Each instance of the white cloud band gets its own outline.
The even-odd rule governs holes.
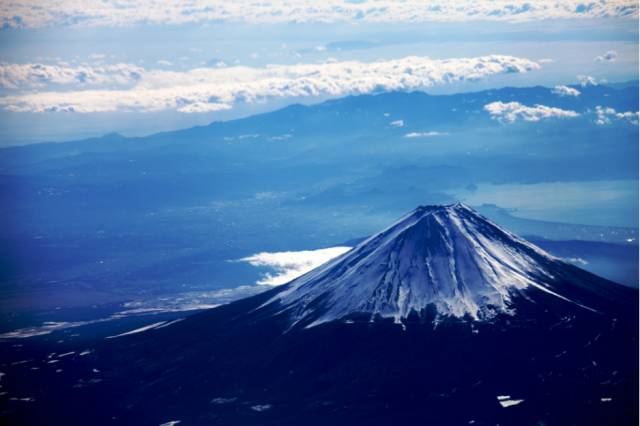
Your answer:
[[[260,2],[232,0],[218,0],[214,2],[202,0],[9,0],[0,3],[0,18],[4,27],[35,27],[69,25],[78,26],[118,26],[140,24],[180,24],[211,21],[265,23],[314,22],[418,22],[451,21],[522,21],[556,19],[631,18],[638,16],[638,2],[631,0],[601,0],[597,2],[585,2],[581,0],[515,0],[498,2],[489,0],[458,0],[454,2],[445,0],[410,0],[393,2],[377,0],[347,2],[342,0],[271,0]]]
[[[131,84],[139,80],[142,76],[144,69],[135,65],[122,63],[102,66],[93,66],[85,65],[74,67],[55,65],[36,64],[0,64],[0,87],[8,89],[33,88],[39,88],[54,85],[92,86],[97,85],[120,85]]]
[[[136,68],[135,79],[130,79],[131,87],[113,90],[61,90],[12,94],[0,98],[0,107],[13,112],[50,112],[61,111],[85,113],[123,111],[158,111],[172,109],[187,113],[212,111],[232,108],[235,102],[254,102],[273,98],[327,96],[338,96],[400,90],[417,90],[450,83],[479,80],[490,76],[511,73],[523,73],[541,68],[538,63],[524,58],[498,55],[470,58],[434,59],[413,56],[400,59],[371,62],[348,61],[317,64],[283,65],[268,65],[262,68],[241,67],[213,68],[199,68],[184,72],[157,70],[140,70]],[[53,76],[41,79],[55,83],[66,83],[75,77],[57,78],[58,71],[47,69]],[[31,82],[33,78],[7,78],[14,86],[22,82]],[[97,72],[96,85],[109,77]]]
[[[532,122],[537,122],[544,119],[555,118],[571,118],[580,116],[577,112],[543,105],[535,105],[531,107],[522,104],[518,102],[503,102],[497,101],[485,105],[484,108],[493,118],[506,123],[512,123],[521,120]]]

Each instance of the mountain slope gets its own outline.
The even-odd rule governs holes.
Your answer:
[[[474,320],[489,319],[500,313],[513,313],[510,308],[512,296],[531,288],[548,293],[568,302],[593,310],[558,293],[562,288],[555,289],[556,277],[566,265],[534,246],[495,225],[462,204],[446,206],[427,206],[418,208],[387,229],[373,236],[348,253],[287,285],[272,301],[283,305],[282,311],[292,313],[296,322],[312,319],[310,326],[356,314],[394,318],[398,322],[413,313],[420,314],[433,307],[438,316],[468,317]]]

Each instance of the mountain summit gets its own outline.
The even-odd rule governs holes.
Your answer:
[[[486,219],[464,204],[459,203],[445,206],[420,206],[384,230],[374,235],[347,253],[293,281],[264,305],[289,315],[294,323],[301,323],[311,326],[356,315],[371,318],[393,318],[398,323],[413,315],[419,318],[434,316],[438,320],[448,316],[473,320],[488,320],[501,313],[514,315],[515,298],[526,299],[529,292],[543,292],[570,304],[593,310],[579,301],[563,294],[571,290],[563,286],[559,277],[576,272],[574,268]]]

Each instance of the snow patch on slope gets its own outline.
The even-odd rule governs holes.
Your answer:
[[[111,336],[106,337],[106,339],[110,339],[130,335],[141,333],[150,330],[154,329],[159,328],[166,325],[168,321],[163,321],[154,323],[126,332],[117,335]]]
[[[506,408],[517,405],[525,401],[523,400],[525,399],[513,399],[508,395],[499,395],[501,396],[497,396],[497,399],[500,404],[503,408]]]

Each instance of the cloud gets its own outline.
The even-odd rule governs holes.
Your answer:
[[[626,112],[617,112],[614,108],[608,107],[596,106],[596,119],[595,123],[599,125],[603,125],[612,124],[612,120],[622,120],[634,125],[639,125],[639,112],[628,111]]]
[[[484,108],[493,118],[506,123],[512,123],[518,120],[522,120],[530,122],[537,122],[544,119],[555,118],[571,118],[580,116],[577,112],[543,105],[535,105],[531,107],[522,104],[518,102],[510,102],[506,103],[498,101],[485,105]]]
[[[581,92],[574,88],[569,87],[564,85],[558,85],[553,88],[551,92],[559,96],[571,96],[578,97],[581,93]]]
[[[239,260],[239,261],[246,262],[254,266],[271,268],[275,271],[275,275],[267,272],[257,284],[264,285],[279,285],[284,284],[327,262],[332,259],[343,254],[352,248],[339,246],[330,248],[304,251],[278,252],[263,252]]]
[[[395,127],[404,127],[405,124],[403,120],[396,120],[391,122],[390,121],[390,126]]]
[[[615,62],[617,58],[617,52],[614,50],[610,50],[605,53],[605,54],[598,56],[594,58],[594,61],[599,62]]]
[[[599,84],[598,83],[595,78],[585,75],[578,75],[577,77],[579,82],[582,87],[592,86],[596,86]]]
[[[319,2],[312,0],[274,0],[258,2],[248,2],[233,0],[218,0],[214,2],[206,0],[33,0],[8,0],[0,3],[0,19],[4,28],[34,28],[48,26],[107,26],[114,27],[138,24],[180,24],[211,21],[260,23],[323,22],[369,22],[373,23],[455,21],[501,21],[516,22],[552,19],[636,18],[638,14],[638,3],[633,0],[603,0],[587,3],[581,0],[512,0],[508,2],[497,2],[489,0],[459,0],[454,2],[446,0],[389,2],[385,0],[371,0],[364,2],[346,2],[342,0],[326,0]]]
[[[173,66],[173,63],[171,61],[165,60],[158,60],[157,63],[158,65],[165,66]]]
[[[405,138],[421,138],[428,137],[441,136],[448,135],[448,133],[439,132],[435,131],[430,131],[428,132],[411,132],[404,135]]]
[[[85,65],[74,67],[59,65],[48,65],[36,63],[30,64],[11,64],[1,63],[0,68],[0,87],[8,89],[38,88],[55,85],[91,86],[100,85],[124,85],[136,83],[142,76],[144,69],[135,65],[122,63],[100,66],[91,66]]]
[[[65,112],[88,113],[126,111],[134,111],[151,112],[172,109],[185,113],[204,112],[230,109],[230,105],[226,103],[210,102],[206,93],[199,92],[198,86],[186,88],[178,87],[161,89],[109,90],[93,90],[79,91],[49,92],[1,97],[0,104],[9,112]]]
[[[153,70],[114,66],[113,75],[104,67],[87,69],[82,85],[103,85],[107,83],[130,85],[119,89],[51,90],[12,94],[0,98],[0,107],[13,112],[53,112],[60,111],[84,113],[123,111],[158,111],[171,109],[186,113],[197,113],[228,109],[238,102],[256,102],[276,98],[294,97],[339,96],[387,91],[416,90],[452,83],[478,80],[494,75],[526,72],[539,69],[540,65],[529,59],[498,55],[470,58],[435,59],[413,56],[399,59],[371,62],[349,61],[315,64],[281,65],[269,65],[259,68],[240,66],[221,68],[198,68],[187,71]],[[53,66],[42,66],[44,71],[32,74],[32,65],[3,65],[6,72],[0,80],[8,87],[16,88],[42,85],[71,84],[77,80],[78,69]]]

